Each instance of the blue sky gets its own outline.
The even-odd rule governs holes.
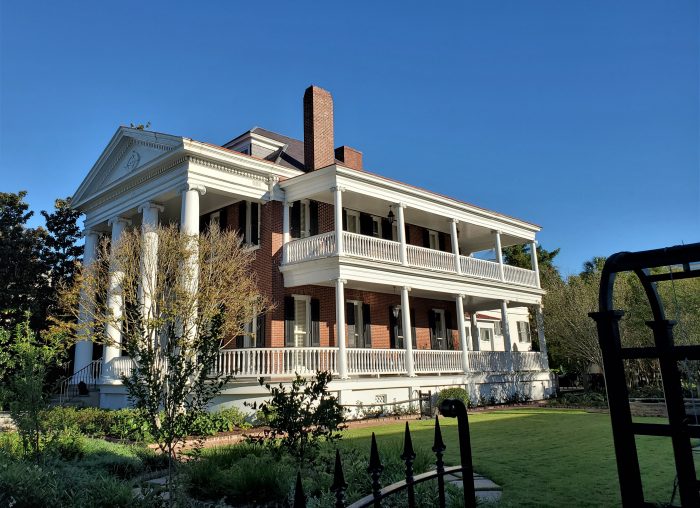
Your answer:
[[[296,137],[302,137],[301,99],[304,89],[312,82],[333,92],[335,103],[336,142],[362,149],[367,169],[542,225],[541,245],[562,250],[557,262],[564,273],[578,272],[586,258],[618,252],[700,241],[699,84],[699,14],[697,1],[533,1],[432,3],[418,2],[266,2],[258,7],[242,2],[0,2],[0,173],[3,191],[29,190],[28,201],[35,210],[51,208],[54,198],[72,194],[120,124],[152,122],[152,129],[220,144],[255,125]]]

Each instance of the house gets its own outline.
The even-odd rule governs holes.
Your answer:
[[[514,244],[529,244],[534,252],[539,226],[365,171],[361,152],[348,146],[334,146],[333,102],[330,93],[312,85],[303,98],[304,141],[255,127],[221,146],[178,136],[120,127],[73,197],[73,204],[85,214],[85,263],[93,259],[100,234],[117,240],[125,228],[174,222],[194,235],[211,223],[238,230],[254,253],[260,289],[276,306],[251,324],[256,332],[220,352],[220,369],[236,373],[236,380],[226,388],[216,404],[238,404],[264,395],[256,380],[260,377],[284,381],[298,372],[307,373],[322,368],[334,371],[332,386],[344,404],[390,402],[414,398],[418,390],[437,390],[446,386],[466,386],[474,397],[502,397],[516,390],[538,400],[549,395],[552,385],[547,363],[541,315],[542,297],[536,255],[529,270],[504,264],[501,249]],[[119,408],[127,403],[119,377],[132,363],[118,348],[82,341],[76,347],[73,383],[100,366],[99,405]],[[539,351],[533,351],[529,315],[536,316]],[[107,331],[118,344],[120,331],[112,328]],[[484,259],[484,253],[495,253],[495,259]]]

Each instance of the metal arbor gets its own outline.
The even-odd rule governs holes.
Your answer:
[[[636,435],[664,436],[671,438],[673,448],[681,505],[685,507],[700,507],[700,484],[697,480],[692,451],[691,438],[700,438],[700,425],[691,425],[685,409],[678,362],[685,360],[700,360],[700,345],[674,345],[673,328],[675,322],[667,319],[656,286],[658,282],[700,277],[700,243],[632,253],[623,251],[607,259],[602,272],[599,295],[599,311],[589,314],[596,322],[603,360],[622,501],[624,507],[656,506],[644,501],[640,470],[635,439]],[[661,373],[669,424],[632,423],[623,362],[628,359],[658,359]],[[618,323],[625,312],[613,308],[613,288],[617,273],[633,271],[642,284],[653,314],[653,320],[646,323],[653,330],[654,347],[622,347]],[[681,266],[683,270],[654,273],[649,268]]]

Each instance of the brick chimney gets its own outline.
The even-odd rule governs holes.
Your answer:
[[[359,151],[350,147],[344,145],[335,149],[335,158],[344,163],[343,165],[352,169],[361,170],[363,169],[363,164],[362,160],[363,154]]]
[[[307,171],[311,171],[335,164],[333,111],[333,101],[330,92],[315,86],[310,86],[304,93],[303,103],[304,125],[304,163]]]

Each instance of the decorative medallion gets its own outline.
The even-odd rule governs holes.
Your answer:
[[[139,153],[135,150],[132,150],[132,151],[126,163],[125,168],[126,170],[130,171],[138,167],[140,161],[140,157]]]

